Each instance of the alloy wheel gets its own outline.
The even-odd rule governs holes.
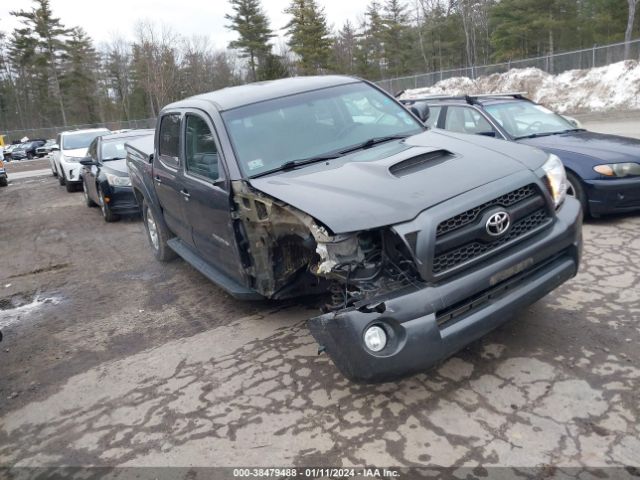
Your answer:
[[[157,227],[155,221],[151,212],[147,206],[146,211],[147,227],[152,245],[155,250],[158,250],[159,246],[159,241]]]

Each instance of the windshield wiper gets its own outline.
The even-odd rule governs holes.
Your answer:
[[[366,149],[371,147],[388,141],[406,138],[411,135],[405,134],[397,134],[395,135],[386,136],[371,138],[365,141],[341,151],[340,150],[340,154],[345,154],[360,150]]]
[[[292,170],[296,168],[324,161],[335,159],[343,156],[342,152],[338,153],[321,155],[301,159],[288,161],[277,167],[257,174],[250,177],[252,178],[256,178],[270,174],[275,172],[282,171]]]
[[[556,135],[573,132],[586,131],[586,129],[580,128],[572,128],[574,129],[570,129],[552,132],[546,132],[534,133],[527,135],[516,137],[516,139],[533,138]]]

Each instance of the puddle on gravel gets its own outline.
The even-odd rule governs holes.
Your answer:
[[[0,329],[10,326],[19,322],[29,315],[46,305],[56,305],[63,299],[58,295],[45,294],[36,292],[34,293],[22,293],[16,294],[8,298],[0,298]]]

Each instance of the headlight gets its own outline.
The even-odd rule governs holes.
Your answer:
[[[554,202],[555,207],[557,208],[562,204],[566,197],[567,187],[567,181],[565,169],[561,161],[557,156],[550,154],[548,159],[542,167],[546,174],[546,176]]]
[[[108,183],[113,186],[119,186],[123,187],[131,185],[129,176],[120,176],[108,173],[105,173]]]
[[[640,176],[640,164],[631,162],[629,163],[605,164],[595,166],[594,170],[598,173],[605,176],[612,177]]]

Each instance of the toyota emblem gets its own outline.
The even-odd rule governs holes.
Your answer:
[[[508,229],[510,225],[510,218],[509,214],[505,211],[500,211],[490,216],[485,225],[487,233],[492,236],[495,237],[499,236],[505,233]]]

